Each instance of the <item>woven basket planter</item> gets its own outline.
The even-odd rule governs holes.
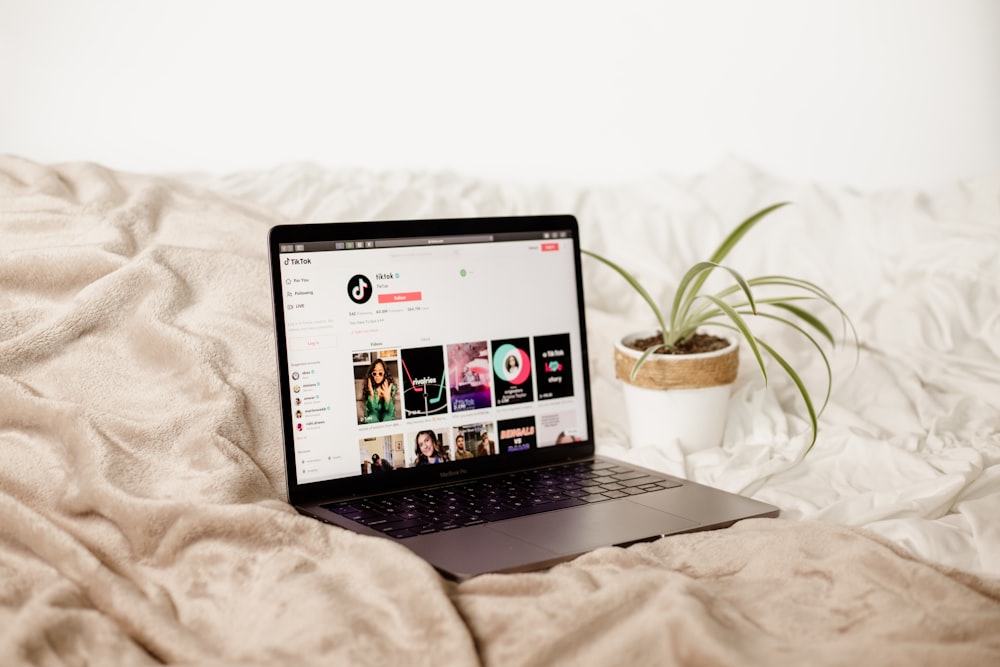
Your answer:
[[[725,428],[728,400],[738,372],[739,353],[738,338],[723,335],[730,343],[729,347],[706,353],[676,355],[654,354],[648,358],[634,378],[630,377],[631,371],[641,352],[625,346],[630,341],[649,336],[651,332],[639,332],[625,337],[615,347],[615,372],[623,385],[632,446],[663,445],[675,439],[684,453],[689,453],[720,445]]]

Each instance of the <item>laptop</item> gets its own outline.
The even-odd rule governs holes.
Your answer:
[[[728,526],[744,518],[777,516],[776,507],[651,470],[596,456],[578,222],[571,215],[551,215],[278,225],[269,232],[269,249],[288,500],[300,513],[343,528],[400,542],[448,577],[460,581],[483,573],[524,571],[545,568],[603,546],[631,544],[673,534]]]

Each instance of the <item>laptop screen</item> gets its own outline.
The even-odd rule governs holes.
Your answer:
[[[533,217],[278,226],[272,232],[271,245],[279,371],[281,380],[289,492],[336,481],[335,487],[354,490],[407,485],[430,476],[445,479],[530,464],[544,451],[564,447],[566,454],[591,440],[576,219],[569,216]]]

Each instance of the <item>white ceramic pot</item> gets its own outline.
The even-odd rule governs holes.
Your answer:
[[[679,355],[654,354],[649,357],[634,378],[630,378],[631,370],[642,353],[625,346],[628,341],[648,337],[656,332],[632,333],[617,343],[615,349],[616,374],[623,385],[632,446],[662,445],[676,439],[684,452],[690,453],[720,445],[724,431],[731,388],[737,377],[739,355],[738,338],[723,335],[730,343],[728,347],[707,353]]]

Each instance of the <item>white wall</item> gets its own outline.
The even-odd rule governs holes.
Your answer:
[[[598,2],[427,0],[245,2],[102,0],[2,0],[0,9],[0,150],[45,162],[86,159],[129,170],[239,170],[305,158],[329,166],[445,168],[519,180],[620,180],[662,169],[684,173],[708,168],[727,154],[745,158],[795,179],[831,181],[865,188],[932,184],[1000,169],[1000,3],[995,0],[609,0]]]

